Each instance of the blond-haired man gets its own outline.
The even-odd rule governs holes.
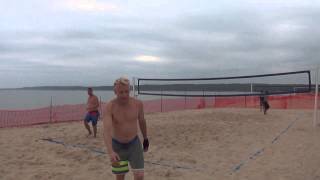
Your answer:
[[[124,180],[126,174],[129,170],[128,164],[130,164],[135,180],[144,180],[144,162],[143,151],[148,152],[149,143],[147,135],[147,129],[142,102],[130,96],[130,83],[128,79],[123,77],[116,80],[114,84],[114,91],[117,97],[108,102],[104,110],[104,117],[103,121],[104,133],[104,139],[110,159],[112,163],[112,171],[116,176],[116,180]],[[143,144],[143,148],[138,137],[138,123],[144,139]]]

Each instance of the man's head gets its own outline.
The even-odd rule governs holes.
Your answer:
[[[115,79],[114,86],[114,91],[117,96],[117,98],[120,102],[124,103],[128,101],[129,100],[130,90],[130,82],[127,78],[123,77],[121,77],[116,80]]]
[[[93,95],[93,90],[90,86],[87,90],[88,95],[91,96]]]

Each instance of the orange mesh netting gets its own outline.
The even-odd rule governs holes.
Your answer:
[[[76,105],[64,105],[28,110],[0,110],[0,127],[16,127],[46,123],[76,121],[83,120],[86,112],[86,104],[78,104]],[[232,97],[187,97],[167,99],[148,100],[144,102],[145,113],[174,111],[178,110],[191,109],[214,108],[259,108],[259,97],[255,96],[236,96]],[[269,96],[268,98],[271,109],[314,109],[314,94],[298,94],[296,95]],[[317,97],[320,101],[320,96]]]

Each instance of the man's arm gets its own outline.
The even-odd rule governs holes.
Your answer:
[[[103,130],[104,142],[107,148],[107,151],[110,157],[110,160],[113,162],[120,160],[119,156],[113,151],[112,144],[112,104],[113,103],[109,102],[104,110],[103,115],[104,115],[103,120]]]
[[[140,100],[139,102],[139,112],[138,117],[140,129],[144,139],[147,139],[147,132],[146,121],[144,117],[144,113],[143,104]]]
[[[147,152],[149,148],[149,142],[147,134],[147,130],[146,121],[144,117],[143,103],[140,101],[138,101],[139,107],[139,112],[138,117],[140,129],[144,139],[143,144],[144,153],[145,152]]]

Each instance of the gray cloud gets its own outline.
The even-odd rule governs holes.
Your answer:
[[[118,76],[125,74],[129,76],[179,78],[223,76],[290,71],[310,68],[319,63],[320,47],[318,43],[320,39],[320,12],[317,6],[313,7],[308,5],[285,8],[271,6],[266,9],[245,5],[228,7],[224,6],[218,11],[212,11],[185,13],[175,17],[162,19],[154,17],[150,19],[142,17],[99,17],[94,25],[80,28],[80,25],[59,28],[52,30],[37,30],[4,31],[0,32],[0,63],[0,77],[7,76],[0,79],[4,83],[3,87],[34,85],[56,85],[60,84],[89,85],[98,85],[109,84]],[[164,62],[138,62],[133,59],[139,55],[158,56]],[[18,78],[22,81],[14,81]],[[89,22],[88,17],[85,22]]]

